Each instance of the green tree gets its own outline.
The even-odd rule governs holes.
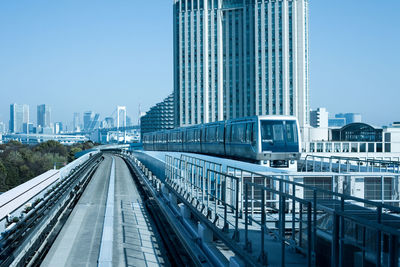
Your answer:
[[[0,191],[3,192],[7,190],[6,184],[6,180],[7,174],[6,169],[2,161],[0,159]]]

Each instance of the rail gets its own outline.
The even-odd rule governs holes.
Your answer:
[[[321,172],[325,171],[330,172],[336,172],[340,173],[345,172],[387,172],[400,173],[400,162],[396,161],[381,160],[375,159],[361,159],[354,157],[346,157],[330,156],[332,157],[313,155],[306,155],[303,161],[303,163],[300,169],[301,171],[310,172],[320,171]]]
[[[221,171],[210,168],[205,168],[202,160],[187,156],[181,159],[166,155],[166,180],[180,189],[182,194],[189,194],[194,198],[193,205],[199,206],[204,215],[216,222],[221,218],[223,222],[222,230],[226,231],[229,225],[233,227],[233,239],[239,243],[240,226],[244,224],[246,250],[251,248],[252,239],[248,239],[250,225],[254,223],[259,226],[261,244],[266,232],[274,235],[281,243],[281,263],[284,264],[285,246],[290,247],[301,252],[307,256],[308,265],[315,265],[316,245],[326,234],[333,238],[327,239],[331,244],[331,263],[335,266],[345,260],[344,246],[350,244],[362,251],[361,260],[364,262],[373,259],[378,266],[382,263],[398,263],[398,244],[400,217],[394,214],[400,214],[400,208],[394,206],[399,204],[399,199],[391,200],[380,199],[376,201],[364,199],[338,192],[338,188],[327,190],[297,182],[295,180],[310,174],[288,174],[278,175],[274,173],[262,174],[230,166]],[[380,175],[383,194],[384,181],[389,175],[393,180],[398,181],[400,175],[389,173],[365,173],[357,175],[372,178]],[[266,216],[274,218],[276,227],[267,227]],[[369,242],[356,239],[368,237],[374,241],[375,247],[371,247]],[[354,174],[342,174],[334,173],[333,175],[343,177],[358,176]],[[311,174],[318,177],[326,177],[326,174]],[[259,258],[263,259],[265,255],[262,249]],[[365,231],[361,235],[358,231]],[[290,217],[290,221],[285,220]]]

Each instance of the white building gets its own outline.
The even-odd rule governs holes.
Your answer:
[[[301,126],[309,125],[308,42],[308,0],[276,0],[254,1],[232,0],[174,0],[174,62],[175,126],[183,126],[254,115],[293,115],[298,117]]]
[[[364,123],[352,123],[340,128],[335,128],[325,129],[327,131],[310,134],[311,137],[309,142],[303,143],[303,155],[315,155],[327,157],[335,156],[342,157],[364,158],[400,161],[400,127],[395,124],[391,126],[381,128],[377,128]]]
[[[310,111],[310,124],[312,127],[319,128],[328,128],[328,122],[329,112],[327,112],[326,108],[318,108],[315,110]]]

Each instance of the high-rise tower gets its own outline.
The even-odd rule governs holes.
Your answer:
[[[309,123],[308,46],[308,0],[174,0],[174,65],[175,125],[182,126],[254,115],[293,115],[298,117],[301,127]]]
[[[29,123],[29,106],[24,104],[23,105],[19,104],[11,104],[10,107],[10,117],[9,128],[11,133],[21,133],[24,131],[23,127],[24,123],[27,124]]]
[[[44,104],[37,106],[37,126],[39,126],[43,128],[46,127],[50,127],[51,123],[51,110],[49,106]]]

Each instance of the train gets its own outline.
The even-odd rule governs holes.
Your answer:
[[[144,133],[142,137],[143,149],[150,151],[171,151],[197,153],[241,160],[266,165],[270,167],[286,168],[296,163],[300,156],[301,152],[300,131],[298,122],[296,118],[291,116],[254,116],[215,122],[148,133]]]

